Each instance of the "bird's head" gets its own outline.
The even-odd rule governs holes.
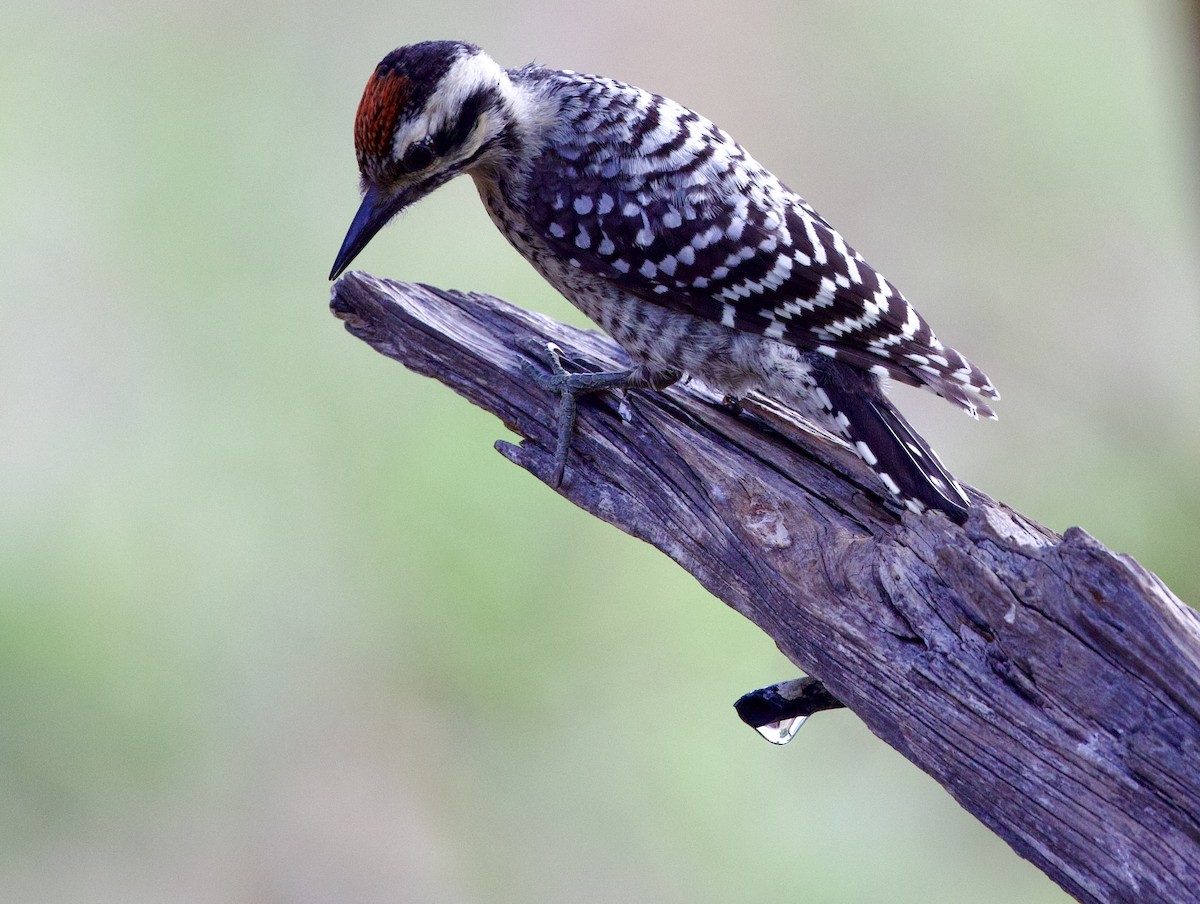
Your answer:
[[[487,164],[499,149],[508,124],[507,101],[513,87],[505,71],[475,45],[455,41],[430,41],[397,48],[380,62],[367,83],[357,111],[354,133],[363,199],[335,261],[330,280],[340,275],[376,234],[396,214],[462,172]]]

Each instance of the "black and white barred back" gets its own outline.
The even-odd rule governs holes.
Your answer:
[[[366,194],[390,180],[401,197],[383,220],[461,171],[471,173],[497,226],[552,284],[623,346],[648,383],[682,371],[733,397],[759,390],[850,441],[889,489],[917,511],[931,505],[962,521],[969,503],[958,484],[882,393],[882,377],[928,388],[976,416],[995,417],[985,400],[999,397],[984,374],[939,340],[905,297],[861,258],[826,221],[712,122],[673,101],[612,79],[535,67],[504,71],[477,48],[456,42],[431,42],[395,50],[379,66],[360,107],[356,138]],[[404,160],[421,141],[431,142],[438,162],[414,173]]]

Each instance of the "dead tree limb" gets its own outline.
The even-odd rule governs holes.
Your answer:
[[[692,385],[657,393],[632,393],[627,423],[609,394],[582,403],[561,496],[661,550],[774,639],[785,655],[856,713],[874,733],[936,779],[965,807],[1077,899],[1092,902],[1200,901],[1200,619],[1148,571],[1074,527],[1061,537],[972,489],[972,516],[961,529],[939,514],[906,515],[876,491],[875,478],[851,453],[828,438],[796,431],[767,407],[736,413]],[[553,341],[571,358],[609,369],[619,363],[615,346],[600,334],[577,330],[489,297],[381,281],[353,272],[335,285],[331,307],[352,334],[417,372],[434,377],[493,414],[526,440],[519,446],[499,442],[500,453],[544,479],[551,469],[556,401],[520,374],[520,338]]]

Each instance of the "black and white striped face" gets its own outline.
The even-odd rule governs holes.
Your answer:
[[[512,90],[506,73],[476,46],[459,42],[427,42],[394,50],[380,63],[365,90],[355,125],[356,148],[364,180],[379,182],[420,181],[437,172],[466,169],[504,129],[503,99]]]
[[[363,201],[336,260],[331,279],[341,273],[379,230],[399,212],[462,172],[487,163],[491,151],[501,149],[510,127],[508,108],[513,88],[506,73],[476,46],[462,42],[439,41],[410,45],[391,52],[379,63],[364,89],[355,121],[355,144],[362,183]]]

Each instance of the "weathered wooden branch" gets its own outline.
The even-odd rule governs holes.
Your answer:
[[[561,496],[670,555],[714,594],[758,625],[798,667],[819,679],[881,738],[941,783],[960,803],[1078,899],[1092,902],[1200,901],[1200,619],[1148,571],[1073,527],[1062,538],[974,490],[972,517],[961,529],[939,514],[906,515],[877,492],[874,478],[849,451],[830,439],[795,428],[767,406],[733,412],[695,386],[677,386],[663,393],[630,393],[631,419],[623,421],[610,394],[583,402]],[[351,333],[407,367],[440,380],[527,439],[519,446],[497,443],[500,453],[544,479],[551,469],[555,402],[520,374],[520,337],[556,342],[570,358],[608,369],[620,362],[612,342],[490,298],[384,281],[353,272],[336,284],[330,306]]]

